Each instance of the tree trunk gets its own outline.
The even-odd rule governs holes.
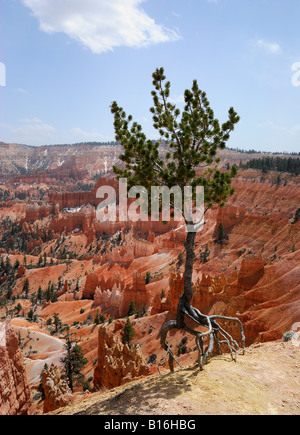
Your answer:
[[[186,303],[190,304],[192,300],[193,296],[192,280],[193,274],[193,270],[195,258],[194,250],[195,242],[196,232],[188,232],[185,244],[186,254],[185,270],[184,279],[184,298]]]
[[[184,292],[181,297],[178,306],[177,320],[177,324],[179,329],[184,329],[184,312],[183,308],[189,311],[190,306],[193,296],[193,285],[192,280],[193,274],[193,270],[195,258],[194,250],[195,242],[196,232],[188,232],[185,243],[186,257],[184,279]]]

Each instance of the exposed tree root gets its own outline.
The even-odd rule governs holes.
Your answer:
[[[197,309],[191,306],[190,304],[184,305],[182,298],[178,306],[178,311],[177,320],[171,320],[163,325],[161,337],[161,343],[163,347],[167,352],[166,356],[160,364],[162,364],[169,354],[169,367],[171,372],[174,372],[174,362],[179,364],[174,355],[174,354],[167,341],[167,335],[170,330],[175,329],[179,329],[184,330],[195,336],[195,339],[199,354],[198,361],[200,370],[203,370],[204,365],[206,365],[215,348],[218,355],[222,354],[221,345],[226,344],[233,360],[237,361],[237,353],[239,349],[239,344],[228,332],[217,323],[217,320],[224,320],[230,322],[235,322],[239,325],[241,334],[241,340],[243,352],[245,352],[245,338],[243,326],[241,322],[238,318],[217,315],[207,316],[203,314]],[[209,329],[205,332],[199,332],[188,327],[184,321],[185,315],[198,325]],[[204,339],[208,336],[208,345],[206,350],[204,352]]]

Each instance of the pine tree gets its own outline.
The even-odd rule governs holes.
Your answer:
[[[26,296],[27,297],[29,293],[29,281],[27,277],[24,282],[22,292],[24,292]]]
[[[218,227],[217,238],[217,243],[223,244],[225,239],[226,239],[226,234],[225,236],[224,228],[222,224],[221,223]]]
[[[136,312],[136,308],[134,302],[135,301],[130,301],[129,307],[128,310],[128,316],[131,316],[135,314]]]
[[[105,322],[105,318],[103,314],[101,313],[100,315],[99,310],[97,310],[96,315],[94,321],[95,324],[98,325],[101,323],[104,323]]]
[[[41,255],[40,255],[37,265],[37,267],[41,267],[42,265],[43,260]]]
[[[152,92],[154,106],[150,108],[153,118],[153,126],[159,132],[161,140],[155,142],[147,138],[139,124],[133,121],[132,115],[127,116],[123,108],[115,100],[111,106],[111,111],[114,117],[115,139],[119,141],[124,151],[120,158],[125,165],[121,168],[114,166],[114,171],[119,178],[126,178],[128,188],[139,185],[145,188],[150,199],[152,186],[180,187],[182,193],[187,185],[194,188],[193,199],[195,201],[195,186],[204,186],[205,213],[216,204],[222,207],[229,196],[233,194],[234,190],[231,185],[232,178],[236,175],[238,168],[234,165],[228,172],[219,170],[220,160],[217,155],[218,150],[225,148],[230,136],[240,118],[232,107],[228,110],[228,120],[221,125],[215,117],[205,92],[201,91],[195,79],[191,89],[184,92],[185,107],[182,113],[169,99],[171,86],[165,75],[163,68],[159,68],[152,74],[154,90]],[[190,216],[184,216],[188,230],[185,243],[186,257],[184,279],[184,291],[179,301],[176,320],[168,322],[163,326],[162,337],[162,342],[170,357],[170,367],[173,371],[173,354],[165,339],[167,334],[172,328],[185,329],[194,334],[199,343],[202,338],[201,334],[188,328],[185,322],[185,316],[192,318],[197,324],[209,328],[212,322],[216,329],[219,329],[215,319],[204,315],[198,310],[191,306],[193,295],[192,279],[195,256],[194,252],[196,232],[196,225]],[[211,333],[213,343],[215,337]]]
[[[296,211],[293,223],[295,224],[296,223],[300,220],[300,208]]]
[[[20,303],[18,303],[15,308],[16,309],[14,309],[17,315],[19,315],[19,314],[22,309],[22,307]]]
[[[205,251],[200,253],[200,259],[202,263],[206,263],[208,260],[208,258],[210,254],[210,252],[208,248],[208,246],[206,243]]]
[[[38,301],[42,301],[43,297],[42,289],[41,286],[39,286],[37,294],[37,299]]]
[[[56,313],[54,313],[54,318],[53,322],[55,326],[55,332],[56,334],[61,327],[62,325],[62,323],[60,319],[58,314]]]
[[[150,283],[151,281],[151,274],[148,270],[146,273],[145,279],[144,280],[146,285]]]
[[[20,263],[18,259],[17,259],[14,265],[14,269],[17,270],[18,270],[18,269],[20,265]]]
[[[34,314],[34,310],[31,308],[28,313],[27,316],[28,320],[31,322],[35,322],[37,320],[37,316]]]
[[[124,327],[122,331],[122,343],[124,344],[128,344],[129,347],[130,345],[130,343],[133,338],[135,334],[132,324],[129,319],[128,317]]]
[[[5,268],[6,274],[9,274],[12,268],[12,266],[9,258],[8,255],[6,259]]]
[[[67,334],[66,339],[66,349],[67,353],[66,357],[61,360],[64,365],[64,371],[65,375],[68,380],[68,384],[72,392],[74,392],[74,382],[83,383],[84,379],[84,375],[81,372],[88,362],[88,361],[84,356],[82,349],[77,343],[73,347],[73,343],[70,337],[70,334]]]
[[[11,286],[9,286],[7,290],[7,292],[6,296],[7,300],[10,300],[13,292],[13,290]]]

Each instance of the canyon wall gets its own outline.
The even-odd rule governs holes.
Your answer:
[[[18,339],[8,319],[5,322],[0,324],[0,415],[28,415],[31,404],[31,393],[25,369],[23,357],[20,349],[19,348]]]

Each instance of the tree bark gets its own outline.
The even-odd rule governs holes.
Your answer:
[[[186,259],[185,263],[184,284],[184,292],[181,297],[178,305],[177,320],[177,325],[178,329],[184,329],[184,308],[188,311],[193,297],[193,286],[192,282],[194,262],[195,260],[195,255],[194,251],[196,232],[188,232],[185,243]]]

